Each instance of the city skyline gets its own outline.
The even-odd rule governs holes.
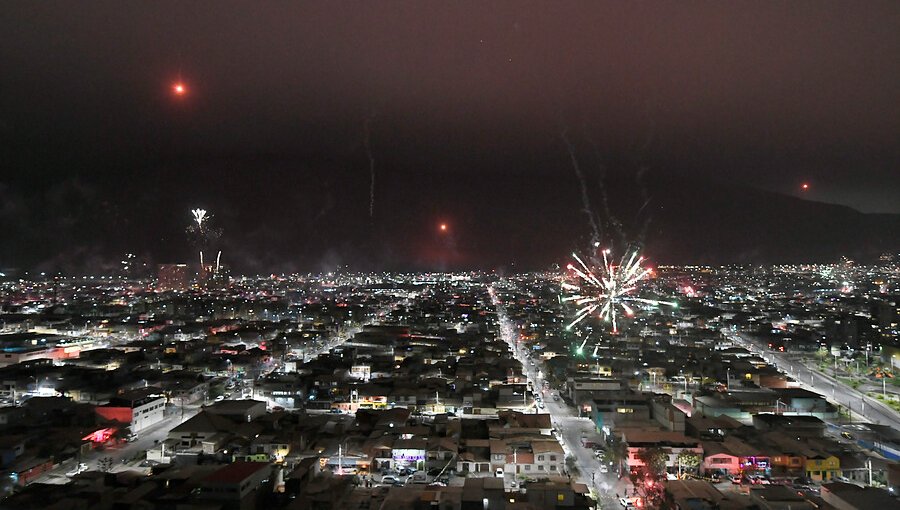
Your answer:
[[[4,7],[0,63],[7,72],[0,94],[0,154],[6,167],[0,180],[1,270],[82,272],[95,267],[114,267],[127,252],[164,264],[194,260],[183,234],[183,211],[199,207],[214,211],[226,233],[221,240],[226,263],[243,273],[313,271],[347,265],[362,270],[539,269],[564,262],[568,252],[588,246],[596,232],[582,210],[589,206],[607,234],[620,222],[628,240],[644,245],[650,257],[662,263],[780,263],[836,261],[842,254],[872,262],[883,252],[900,250],[900,156],[896,142],[900,74],[891,57],[900,51],[896,4],[874,2],[853,10],[839,1],[813,4],[738,3],[725,6],[595,3],[568,3],[555,10],[500,2],[490,6],[422,4],[405,10],[380,5],[248,7],[236,3],[210,10],[202,3],[80,7],[29,3]]]
[[[0,510],[773,510],[863,510],[900,508],[900,46],[900,2],[828,0],[697,2],[566,0],[288,2],[53,0],[5,2],[0,15]]]

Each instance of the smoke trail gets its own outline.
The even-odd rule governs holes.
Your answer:
[[[594,245],[601,242],[602,235],[590,203],[587,187],[584,177],[579,165],[574,146],[568,138],[568,130],[565,126],[561,129],[560,136],[567,148],[575,174],[578,179],[580,184],[583,212],[587,215],[591,225],[592,233],[591,244]]]
[[[609,207],[608,194],[605,185],[605,178],[606,174],[605,167],[602,162],[602,158],[598,147],[593,138],[586,134],[585,136],[588,142],[591,146],[601,171],[598,183],[601,194],[601,201],[606,222],[613,228],[618,235],[623,246],[627,245],[627,240],[622,223],[617,217],[613,215]],[[587,127],[585,126],[584,130],[587,134]]]
[[[637,171],[635,175],[635,181],[640,191],[643,204],[639,209],[635,215],[635,221],[638,221],[643,210],[648,206],[652,199],[650,196],[643,178],[648,169],[646,164],[639,163]],[[651,118],[650,128],[645,141],[639,150],[638,157],[639,162],[643,160],[653,142],[655,130],[655,124]],[[644,218],[639,235],[639,240],[642,244],[652,219],[652,215],[648,213]]]
[[[369,212],[370,218],[374,218],[375,196],[375,181],[376,177],[375,168],[375,162],[371,147],[371,123],[376,115],[374,113],[367,117],[364,124],[364,147],[369,161],[370,179],[370,195]]]
[[[649,194],[643,181],[643,176],[646,172],[648,168],[645,166],[640,166],[636,174],[636,181],[641,192],[641,196],[644,201],[642,206],[640,207],[635,216],[635,222],[639,219],[642,212],[650,203],[652,199]],[[648,213],[645,217],[638,238],[639,242],[643,243],[647,231],[652,220],[652,215]]]

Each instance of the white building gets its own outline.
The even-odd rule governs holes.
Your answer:
[[[136,390],[120,394],[111,399],[109,403],[95,408],[95,412],[106,420],[114,421],[124,425],[129,423],[131,432],[136,433],[163,420],[165,415],[166,398],[158,388],[148,388],[146,389]]]

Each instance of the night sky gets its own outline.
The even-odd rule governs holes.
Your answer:
[[[131,251],[156,262],[194,260],[185,232],[191,207],[207,207],[222,230],[223,259],[241,272],[319,271],[345,264],[354,269],[534,268],[547,266],[587,243],[592,233],[566,140],[574,151],[589,199],[610,242],[640,241],[656,262],[775,262],[831,258],[856,246],[864,255],[898,247],[900,195],[900,2],[883,2],[282,2],[88,2],[10,2],[0,6],[0,268],[100,272]],[[371,165],[375,168],[375,200],[370,205]]]

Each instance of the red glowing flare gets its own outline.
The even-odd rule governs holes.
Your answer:
[[[439,225],[439,229],[443,232],[447,231],[448,229],[448,228],[447,224],[443,223]]]
[[[808,183],[804,183],[801,185],[801,189],[804,191],[808,190],[809,189],[809,185]]]
[[[187,90],[184,84],[180,83],[177,83],[173,85],[172,89],[174,93],[175,94],[181,96],[186,94]]]

